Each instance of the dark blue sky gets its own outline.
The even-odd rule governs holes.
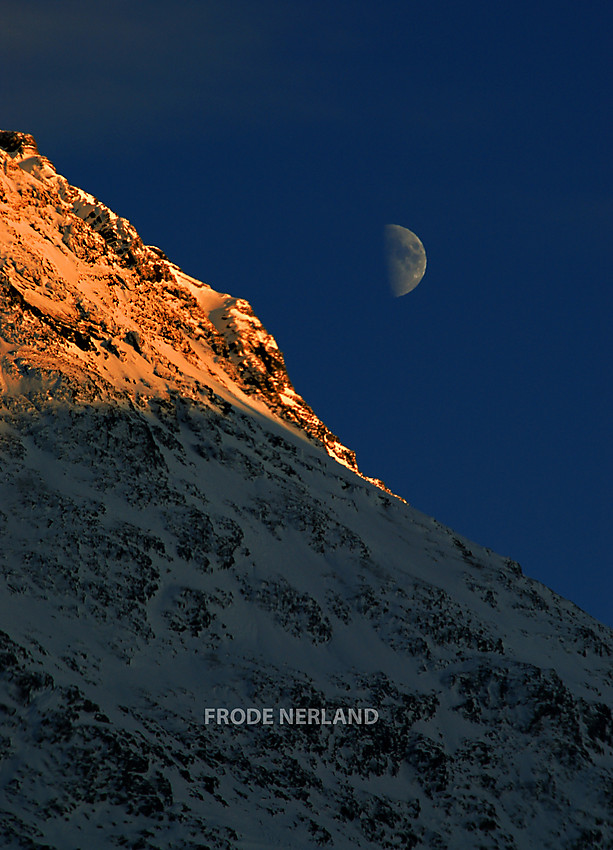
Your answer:
[[[476,541],[519,560],[525,570],[613,626],[613,580],[611,568],[611,228],[613,221],[611,96],[613,7],[607,2],[370,2],[234,0],[87,4],[26,0],[3,10],[0,43],[2,128],[30,131],[61,172],[133,222],[146,242],[157,244],[184,269],[218,289],[249,300],[284,352],[293,383],[324,421],[358,454],[359,465],[421,509]],[[400,300],[389,294],[383,252],[384,224],[398,223],[418,233],[428,253],[427,273],[418,288]]]

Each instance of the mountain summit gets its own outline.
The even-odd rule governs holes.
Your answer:
[[[354,452],[342,445],[295,391],[288,377],[282,353],[246,301],[216,292],[211,287],[183,273],[159,248],[144,245],[134,227],[91,195],[70,185],[40,153],[33,137],[24,133],[0,131],[2,158],[2,252],[0,260],[6,299],[27,319],[16,323],[12,341],[28,347],[33,367],[44,372],[48,362],[59,381],[98,393],[100,398],[131,399],[142,405],[148,399],[175,392],[195,400],[206,399],[212,390],[222,398],[258,414],[282,422],[352,470],[358,471]],[[33,350],[44,348],[42,360]],[[9,374],[16,375],[20,369],[8,367]]]
[[[8,849],[75,850],[82,847],[175,850],[295,848],[473,848],[582,850],[613,847],[613,632],[524,573],[515,562],[465,539],[359,474],[354,455],[324,425],[291,386],[278,346],[245,301],[218,292],[181,272],[159,249],[144,245],[132,225],[58,174],[27,133],[1,132],[0,145],[0,844]]]

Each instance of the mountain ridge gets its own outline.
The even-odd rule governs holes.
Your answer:
[[[159,249],[141,247],[126,224],[62,182],[27,137],[0,134],[0,142],[16,150],[0,152],[0,541],[0,838],[9,850],[76,850],[85,846],[162,850],[166,848],[391,848],[607,850],[613,846],[613,632],[521,571],[517,563],[469,540],[357,474],[341,443],[322,432],[287,384],[270,338],[244,304],[185,276]],[[379,720],[373,724],[206,724],[205,709],[265,709],[378,710]],[[280,416],[281,408],[294,410],[296,422]]]
[[[0,149],[5,150],[3,198],[21,194],[20,227],[14,222],[14,237],[23,237],[24,197],[47,204],[46,227],[39,230],[41,259],[39,277],[47,275],[46,286],[61,275],[62,289],[54,295],[64,299],[63,311],[54,310],[53,300],[42,295],[41,288],[22,282],[13,257],[2,257],[3,277],[10,296],[25,306],[50,328],[83,351],[122,358],[128,345],[143,361],[148,359],[138,340],[143,328],[160,331],[166,337],[155,353],[158,376],[170,383],[191,370],[191,388],[183,381],[181,392],[198,392],[196,370],[201,367],[211,379],[211,359],[217,359],[230,381],[220,382],[237,386],[244,394],[264,403],[271,413],[303,433],[340,462],[358,472],[354,452],[342,445],[296,392],[289,379],[283,357],[274,339],[263,327],[246,300],[215,292],[211,287],[183,273],[158,247],[145,245],[132,225],[90,194],[70,185],[39,152],[33,136],[15,131],[0,131]],[[122,315],[117,303],[119,297],[111,295],[106,281],[121,291],[133,291],[128,307],[135,315]],[[83,293],[84,257],[91,267],[94,256],[103,269],[93,269],[95,289]],[[110,369],[94,368],[90,357],[89,373],[99,372],[108,382]],[[147,383],[154,383],[151,369],[140,362]],[[109,305],[114,304],[114,321],[109,322]],[[81,292],[75,292],[74,280],[80,279]],[[198,342],[203,343],[206,350],[195,351]],[[72,278],[72,292],[64,284]],[[167,349],[168,344],[175,349],[169,358]],[[118,383],[125,390],[126,375]],[[100,306],[107,307],[101,317]],[[72,298],[71,310],[66,302]]]

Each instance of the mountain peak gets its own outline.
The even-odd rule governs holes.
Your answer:
[[[91,847],[193,850],[246,848],[347,849],[607,850],[613,847],[613,632],[523,573],[518,564],[470,541],[360,479],[353,456],[316,417],[289,382],[282,354],[247,302],[191,278],[156,248],[144,245],[131,223],[61,177],[27,140],[8,137],[0,161],[0,846],[13,850]]]
[[[42,384],[52,393],[69,384],[78,395],[93,393],[95,398],[120,396],[142,405],[153,397],[177,390],[191,398],[206,399],[211,391],[232,403],[282,424],[295,435],[321,447],[336,460],[359,474],[354,454],[321,421],[293,387],[276,341],[261,323],[246,300],[215,291],[209,285],[187,275],[157,247],[145,245],[133,225],[86,191],[70,185],[42,154],[31,134],[0,130],[0,149],[3,220],[0,242],[0,284],[7,293],[3,309],[10,309],[11,332],[3,362],[4,386],[31,387],[14,376],[26,366],[37,373]],[[369,481],[386,490],[376,478]]]
[[[27,133],[18,131],[4,131],[0,130],[0,147],[12,156],[39,155],[38,146],[33,136]]]

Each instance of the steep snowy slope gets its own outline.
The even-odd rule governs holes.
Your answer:
[[[354,456],[329,432],[292,388],[276,345],[246,304],[187,277],[158,250],[143,246],[130,224],[56,174],[27,135],[0,133],[0,332],[2,389],[0,415],[0,842],[6,848],[394,848],[613,848],[613,633],[521,572],[518,565],[462,538],[356,473]],[[271,724],[220,723],[206,709],[270,709]],[[310,724],[279,722],[299,708],[314,709]],[[379,712],[375,723],[340,722],[368,707]]]

